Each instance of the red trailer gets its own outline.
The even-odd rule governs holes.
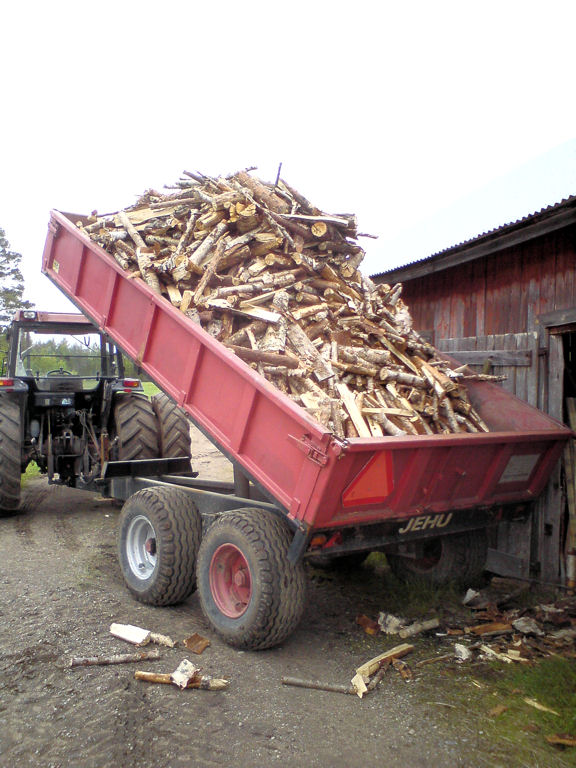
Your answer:
[[[79,217],[52,212],[41,269],[92,322],[105,333],[157,383],[240,470],[246,480],[241,487],[191,492],[192,488],[159,482],[128,497],[123,514],[120,554],[127,585],[139,599],[159,604],[174,603],[192,590],[196,578],[203,609],[217,632],[233,645],[260,649],[282,641],[295,627],[303,610],[304,579],[301,558],[317,554],[333,556],[382,549],[399,570],[418,571],[438,579],[453,575],[470,578],[485,565],[487,527],[534,499],[543,489],[570,433],[569,429],[490,383],[469,384],[470,399],[490,429],[490,433],[339,439],[139,279],[128,279],[112,257],[74,226]],[[202,536],[202,518],[216,518]],[[114,492],[122,495],[120,479]]]

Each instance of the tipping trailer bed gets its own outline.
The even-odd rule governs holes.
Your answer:
[[[482,510],[532,500],[542,491],[570,433],[568,428],[486,381],[469,384],[470,399],[491,431],[487,433],[420,436],[339,439],[218,342],[139,279],[128,279],[109,254],[83,234],[73,223],[81,217],[52,212],[41,269],[98,328],[106,332],[152,379],[186,411],[194,423],[267,494],[295,531],[291,555],[302,554],[313,531],[335,532],[346,528],[394,522],[399,529],[431,535],[439,533],[449,511],[461,512],[468,528],[484,526]]]
[[[483,571],[487,557],[488,527],[541,493],[571,431],[489,382],[468,384],[470,398],[490,433],[339,439],[141,280],[128,278],[111,256],[74,226],[80,217],[52,212],[41,269],[97,328],[104,332],[162,388],[253,484],[238,482],[234,488],[201,487],[191,479],[147,477],[140,467],[121,468],[122,477],[110,479],[112,495],[125,499],[119,526],[119,555],[126,586],[137,600],[159,606],[182,601],[197,587],[202,609],[213,629],[230,645],[251,650],[268,648],[286,639],[304,614],[306,580],[302,557],[322,559],[382,549],[399,576],[416,573],[436,582],[457,578],[468,581]],[[262,502],[258,489],[271,503]]]

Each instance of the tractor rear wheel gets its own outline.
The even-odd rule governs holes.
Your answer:
[[[191,447],[190,424],[184,411],[179,407],[165,393],[161,392],[152,397],[151,402],[157,421],[159,442],[160,456],[166,458],[191,457]]]
[[[21,449],[22,443],[20,407],[18,402],[6,396],[1,396],[0,401],[0,517],[10,514],[19,508],[21,492]]]
[[[117,439],[116,456],[117,460],[133,460],[157,458],[159,453],[156,419],[151,403],[145,395],[138,393],[132,393],[128,395],[118,395],[114,405],[114,426],[113,430]]]

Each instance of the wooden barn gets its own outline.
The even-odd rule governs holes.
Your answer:
[[[576,243],[576,195],[560,203],[419,261],[371,277],[376,282],[403,283],[403,299],[409,306],[416,329],[422,332],[435,346],[477,370],[506,376],[503,387],[562,421],[570,423],[570,411],[576,412]],[[544,495],[536,504],[536,514],[500,526],[489,551],[489,569],[502,575],[536,578],[554,583],[565,577],[566,534],[570,512],[574,515],[572,489],[573,463],[565,460],[564,472],[559,466]]]

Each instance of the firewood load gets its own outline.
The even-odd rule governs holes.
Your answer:
[[[133,279],[139,277],[308,412],[316,420],[342,438],[489,431],[471,405],[465,387],[466,369],[453,371],[434,348],[413,330],[411,316],[401,297],[402,285],[376,285],[358,270],[365,253],[359,245],[356,218],[350,214],[326,215],[281,179],[270,185],[243,171],[224,179],[184,171],[183,179],[165,193],[149,190],[132,206],[117,213],[101,216],[95,213],[77,224],[89,237],[103,247]]]

